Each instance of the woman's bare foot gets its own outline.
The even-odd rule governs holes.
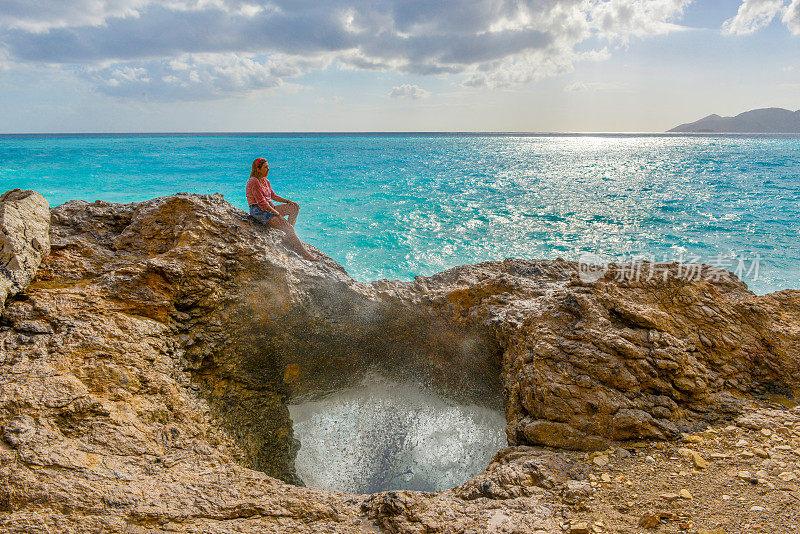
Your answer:
[[[290,247],[295,249],[303,258],[309,261],[318,261],[320,258],[308,251],[298,237],[293,227],[281,215],[270,219],[267,223],[271,227],[279,229],[284,232],[284,242],[288,243]]]

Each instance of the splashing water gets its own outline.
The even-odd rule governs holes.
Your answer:
[[[399,384],[370,373],[357,388],[337,392],[322,399],[288,406],[294,425],[295,436],[302,443],[295,462],[298,474],[307,486],[333,491],[364,493],[401,489],[437,491],[457,485],[480,473],[488,464],[495,452],[506,445],[504,416],[502,412],[474,404],[468,405],[455,403],[433,391],[411,384]]]

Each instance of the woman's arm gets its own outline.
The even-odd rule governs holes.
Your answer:
[[[297,203],[291,200],[281,197],[276,194],[273,193],[272,199],[277,201],[280,202],[293,204],[297,204]]]
[[[257,196],[257,203],[260,209],[271,213],[274,215],[281,215],[274,207],[271,202],[269,202],[265,195],[261,194],[260,196]]]

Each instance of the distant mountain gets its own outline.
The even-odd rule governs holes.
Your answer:
[[[764,108],[745,112],[733,117],[723,117],[713,114],[691,123],[682,124],[668,131],[670,132],[685,133],[800,133],[800,110],[793,112],[789,110],[780,108]]]

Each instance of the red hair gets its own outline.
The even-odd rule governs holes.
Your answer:
[[[262,165],[262,164],[266,163],[266,159],[259,157],[253,161],[251,169],[251,172],[250,177],[257,176],[257,171]]]

